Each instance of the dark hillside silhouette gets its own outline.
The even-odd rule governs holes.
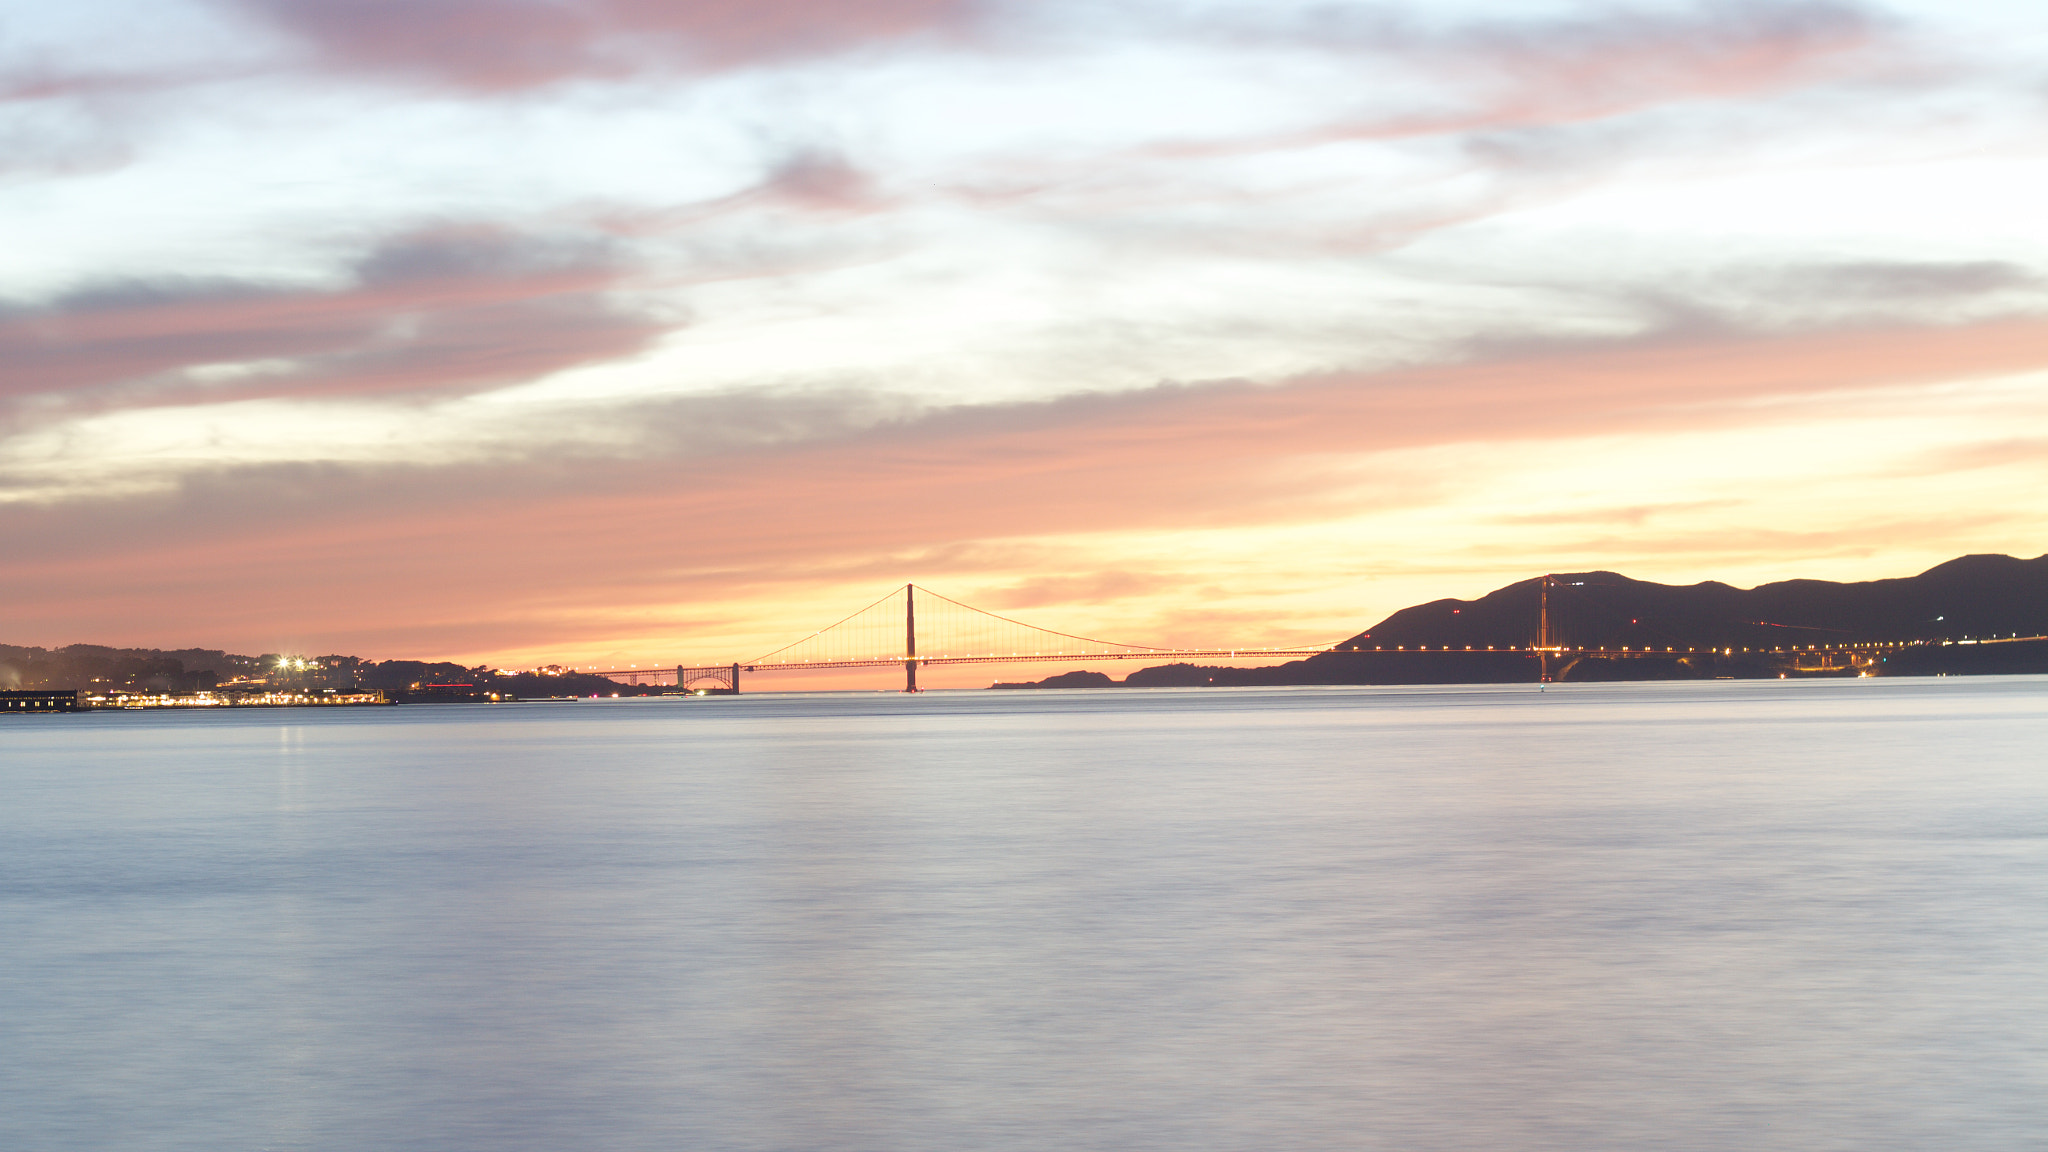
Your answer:
[[[1604,571],[1555,575],[1550,597],[1553,642],[1582,647],[1656,646],[1763,647],[1789,644],[1967,638],[2048,634],[2048,554],[2028,561],[2000,555],[1973,555],[1951,560],[1917,576],[1855,583],[1792,579],[1744,590],[1714,581],[1685,586],[1655,584]],[[1345,642],[1341,647],[1416,645],[1526,646],[1536,642],[1541,578],[1517,582],[1473,601],[1441,600],[1404,609]]]
[[[1625,680],[1800,675],[1781,660],[1740,650],[1866,642],[1953,641],[2048,635],[2048,555],[2025,560],[2002,555],[1970,555],[1946,562],[1916,576],[1854,583],[1791,579],[1746,590],[1711,581],[1688,586],[1661,585],[1602,570],[1549,577],[1550,645],[1584,648],[1735,649],[1727,658],[1574,661],[1567,679]],[[1538,663],[1524,654],[1485,650],[1536,646],[1544,577],[1510,584],[1475,600],[1444,599],[1402,609],[1328,652],[1275,667],[1243,668],[1175,664],[1138,669],[1119,682],[1125,686],[1481,683],[1534,681]],[[2022,644],[1937,646],[1888,655],[1874,674],[2048,673],[2048,641]],[[1107,678],[1083,681],[1069,673],[1015,688],[1119,684]]]

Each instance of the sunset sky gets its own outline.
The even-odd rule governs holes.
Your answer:
[[[747,659],[830,622],[906,582],[1057,629],[1153,645],[1294,644],[1342,639],[1404,604],[1594,567],[1672,583],[1903,576],[1965,552],[2048,553],[2048,14],[2037,0],[1703,3],[1195,0],[0,0],[0,640],[582,665]]]

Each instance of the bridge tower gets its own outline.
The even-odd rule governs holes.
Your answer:
[[[906,584],[905,649],[906,658],[904,664],[906,679],[905,693],[916,693],[920,691],[917,684],[916,635],[914,600],[914,584]]]
[[[1553,574],[1545,574],[1540,581],[1539,616],[1539,682],[1546,684],[1552,681],[1548,663],[1551,646],[1551,633],[1549,607],[1549,592],[1554,579]]]

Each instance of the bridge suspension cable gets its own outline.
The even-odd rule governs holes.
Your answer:
[[[1038,627],[968,605],[909,583],[843,619],[805,637],[742,664],[749,668],[805,666],[842,667],[920,662],[1129,655],[1136,656],[1171,654],[1174,649],[1107,641]]]
[[[754,659],[732,664],[606,674],[633,682],[673,682],[683,688],[737,694],[741,672],[840,669],[902,665],[906,691],[916,692],[919,665],[1148,658],[1266,658],[1311,656],[1329,650],[1330,646],[1274,648],[1168,648],[1108,641],[1043,628],[974,607],[908,583],[833,624]]]

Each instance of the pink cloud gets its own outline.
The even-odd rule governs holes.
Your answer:
[[[518,89],[581,75],[616,75],[651,66],[718,68],[830,53],[915,35],[960,30],[975,14],[971,0],[380,0],[242,0],[245,5],[310,40],[328,60],[347,68],[429,78],[483,91]]]
[[[1843,75],[1844,69],[1868,65],[1871,51],[1885,42],[1883,24],[1866,9],[1833,3],[1717,5],[1683,14],[1635,14],[1549,25],[1482,29],[1443,45],[1443,55],[1479,86],[1498,86],[1525,100],[1531,97],[1554,118],[1564,109],[1577,109],[1576,117],[1660,100],[1746,95]]]
[[[1861,7],[1828,3],[1710,5],[1688,12],[1604,12],[1596,19],[1473,24],[1434,32],[1374,17],[1320,21],[1282,31],[1285,38],[1336,53],[1404,63],[1430,76],[1441,97],[1431,109],[1351,115],[1303,129],[1244,139],[1162,145],[1155,151],[1170,155],[1201,155],[1302,147],[1340,141],[1486,133],[1587,122],[1691,101],[1772,95],[1827,81],[1875,76],[1896,67],[1901,51],[1885,22]]]
[[[614,295],[630,274],[604,250],[524,238],[489,229],[452,229],[400,237],[363,260],[353,285],[325,291],[215,282],[130,283],[81,292],[44,306],[0,311],[0,356],[10,368],[0,383],[0,396],[60,396],[77,401],[210,399],[267,395],[446,392],[514,382],[573,365],[631,353],[668,327],[668,322],[628,309]],[[266,360],[289,361],[284,370],[200,383],[180,374],[183,369]]]

